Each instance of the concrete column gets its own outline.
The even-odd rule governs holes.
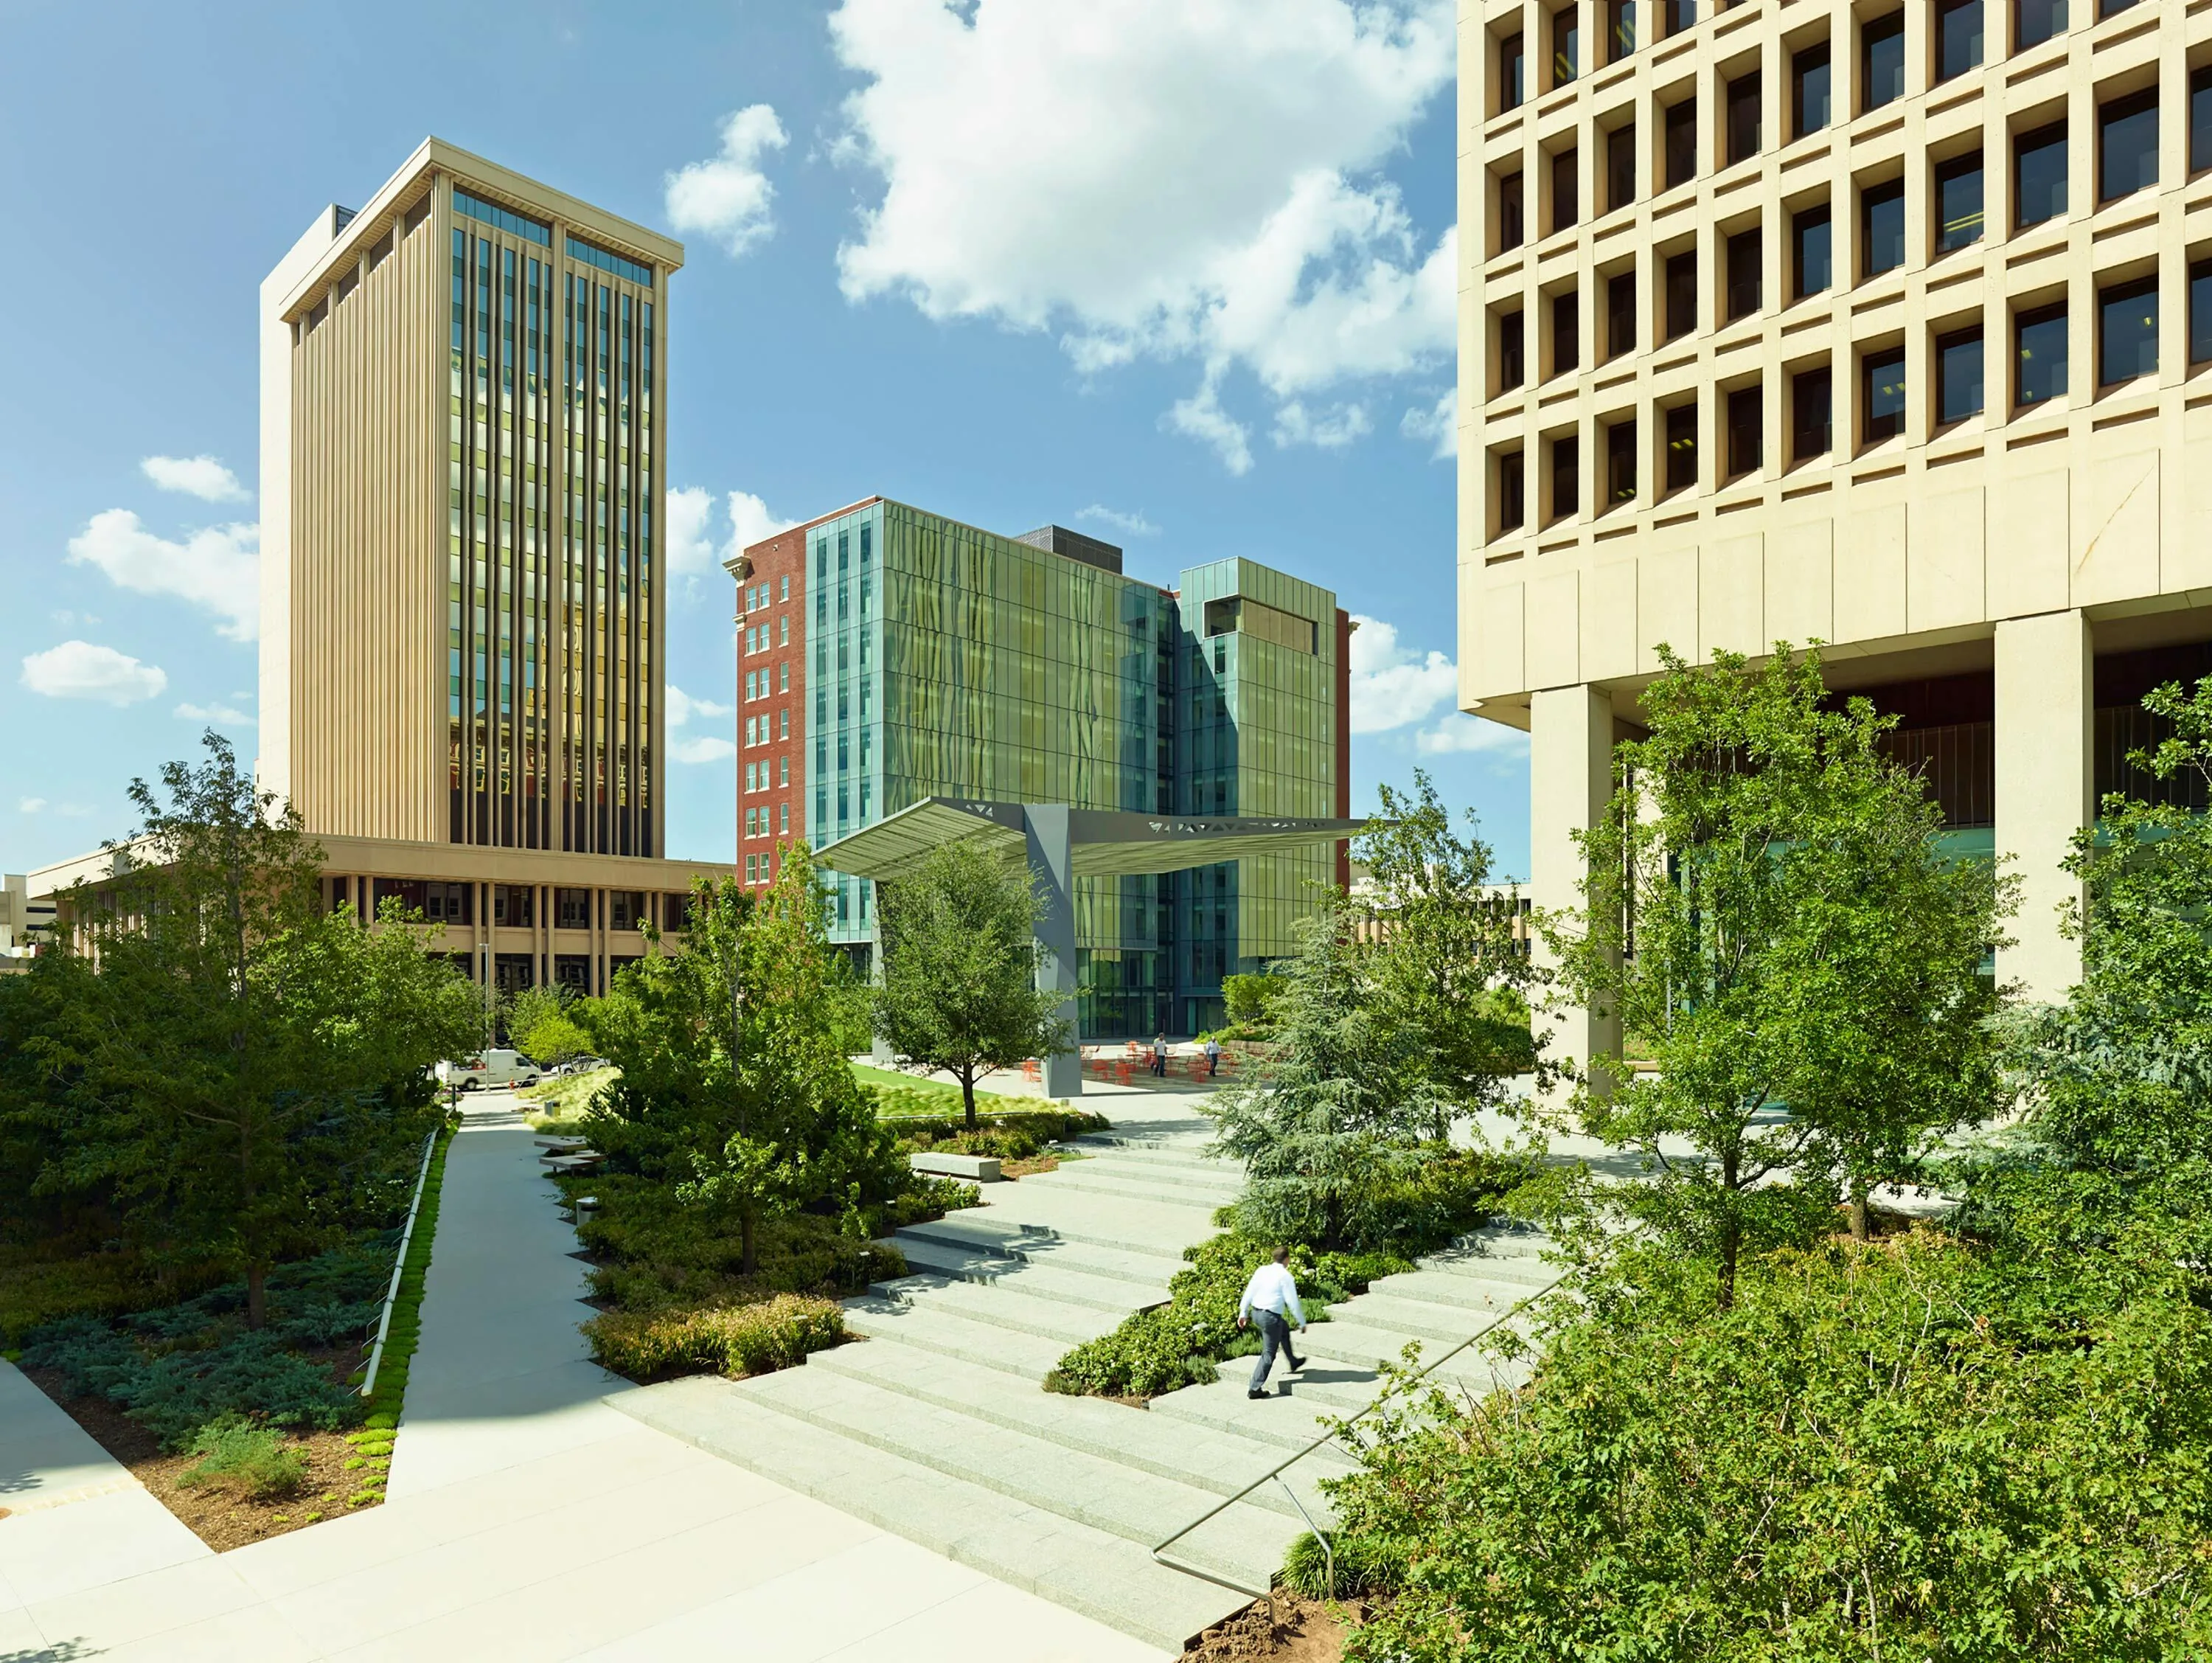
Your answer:
[[[1611,696],[1597,688],[1579,685],[1536,691],[1531,703],[1531,892],[1538,910],[1569,910],[1580,905],[1584,863],[1572,834],[1595,825],[1612,797],[1613,710]],[[1595,1017],[1577,1009],[1536,1015],[1540,1035],[1549,1023],[1551,1056],[1583,1065],[1595,1054],[1613,1050],[1620,1041],[1617,1019]],[[1540,936],[1534,947],[1540,965],[1552,961]]]
[[[1036,927],[1036,941],[1045,951],[1037,972],[1038,990],[1060,993],[1060,1016],[1070,1025],[1070,1048],[1042,1060],[1043,1094],[1054,1099],[1079,1097],[1083,1091],[1076,993],[1078,982],[1075,920],[1072,889],[1072,854],[1069,810],[1066,805],[1024,805],[1028,864],[1043,903]]]
[[[2001,622],[1996,627],[1994,685],[1994,777],[1995,846],[2004,869],[2021,878],[2020,907],[2009,928],[2017,945],[2000,952],[1996,971],[2001,982],[2019,983],[2023,997],[2055,1002],[2080,979],[2079,944],[2060,935],[2062,907],[2081,898],[2081,886],[2060,868],[2075,832],[2091,823],[2094,811],[2094,636],[2083,612],[2075,610]]]

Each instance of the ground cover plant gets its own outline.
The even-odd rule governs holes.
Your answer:
[[[649,1311],[624,1310],[603,1313],[583,1326],[598,1361],[629,1380],[644,1382],[675,1374],[712,1371],[734,1378],[798,1365],[812,1351],[838,1343],[846,1337],[842,1309],[833,1298],[784,1293],[752,1303]]]

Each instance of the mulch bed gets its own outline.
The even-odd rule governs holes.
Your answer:
[[[287,1442],[307,1452],[309,1471],[297,1493],[280,1500],[254,1501],[234,1496],[213,1485],[183,1488],[176,1480],[197,1463],[194,1455],[165,1453],[155,1435],[103,1398],[61,1398],[58,1370],[28,1369],[22,1371],[198,1538],[217,1553],[294,1531],[316,1522],[381,1503],[381,1490],[356,1508],[348,1500],[361,1490],[364,1477],[384,1477],[385,1464],[346,1469],[343,1463],[357,1454],[343,1433],[315,1431],[287,1434]],[[332,1354],[332,1368],[350,1368],[360,1360],[353,1347]]]
[[[1060,1162],[1060,1157],[1049,1154],[1042,1154],[1024,1159],[1001,1160],[1001,1178],[1014,1179],[1056,1171]]]
[[[1182,1654],[1179,1663],[1340,1663],[1347,1628],[1343,1617],[1364,1616],[1364,1609],[1355,1602],[1349,1606],[1279,1594],[1273,1601],[1261,1599],[1206,1630]]]

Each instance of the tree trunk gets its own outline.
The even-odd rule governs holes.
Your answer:
[[[970,1068],[963,1071],[960,1077],[963,1091],[965,1129],[971,1133],[977,1130],[977,1119],[975,1101],[974,1069]]]
[[[1849,1204],[1850,1226],[1854,1240],[1863,1244],[1869,1240],[1869,1215],[1868,1187],[1863,1179],[1854,1177],[1850,1181]]]
[[[1723,1312],[1732,1308],[1741,1241],[1741,1223],[1735,1211],[1735,1198],[1739,1190],[1740,1165],[1738,1151],[1731,1147],[1723,1157],[1723,1180],[1727,1209],[1720,1232],[1717,1308]]]
[[[749,1276],[757,1273],[757,1209],[750,1205],[743,1209],[741,1215],[741,1271]]]
[[[265,1326],[267,1310],[266,1286],[267,1267],[258,1264],[248,1264],[246,1276],[247,1291],[246,1321],[249,1329],[258,1330]]]

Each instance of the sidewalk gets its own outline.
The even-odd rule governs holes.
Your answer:
[[[384,1506],[216,1556],[141,1489],[91,1495],[0,1522],[0,1657],[130,1660],[666,1659],[742,1656],[750,1663],[961,1659],[1131,1663],[1160,1655],[1094,1622],[994,1581],[647,1427],[600,1401],[634,1391],[590,1364],[576,1328],[584,1275],[526,1130],[504,1121],[509,1099],[484,1099],[451,1148],[418,1350]],[[15,1372],[0,1364],[0,1501],[97,1488],[112,1463]]]

